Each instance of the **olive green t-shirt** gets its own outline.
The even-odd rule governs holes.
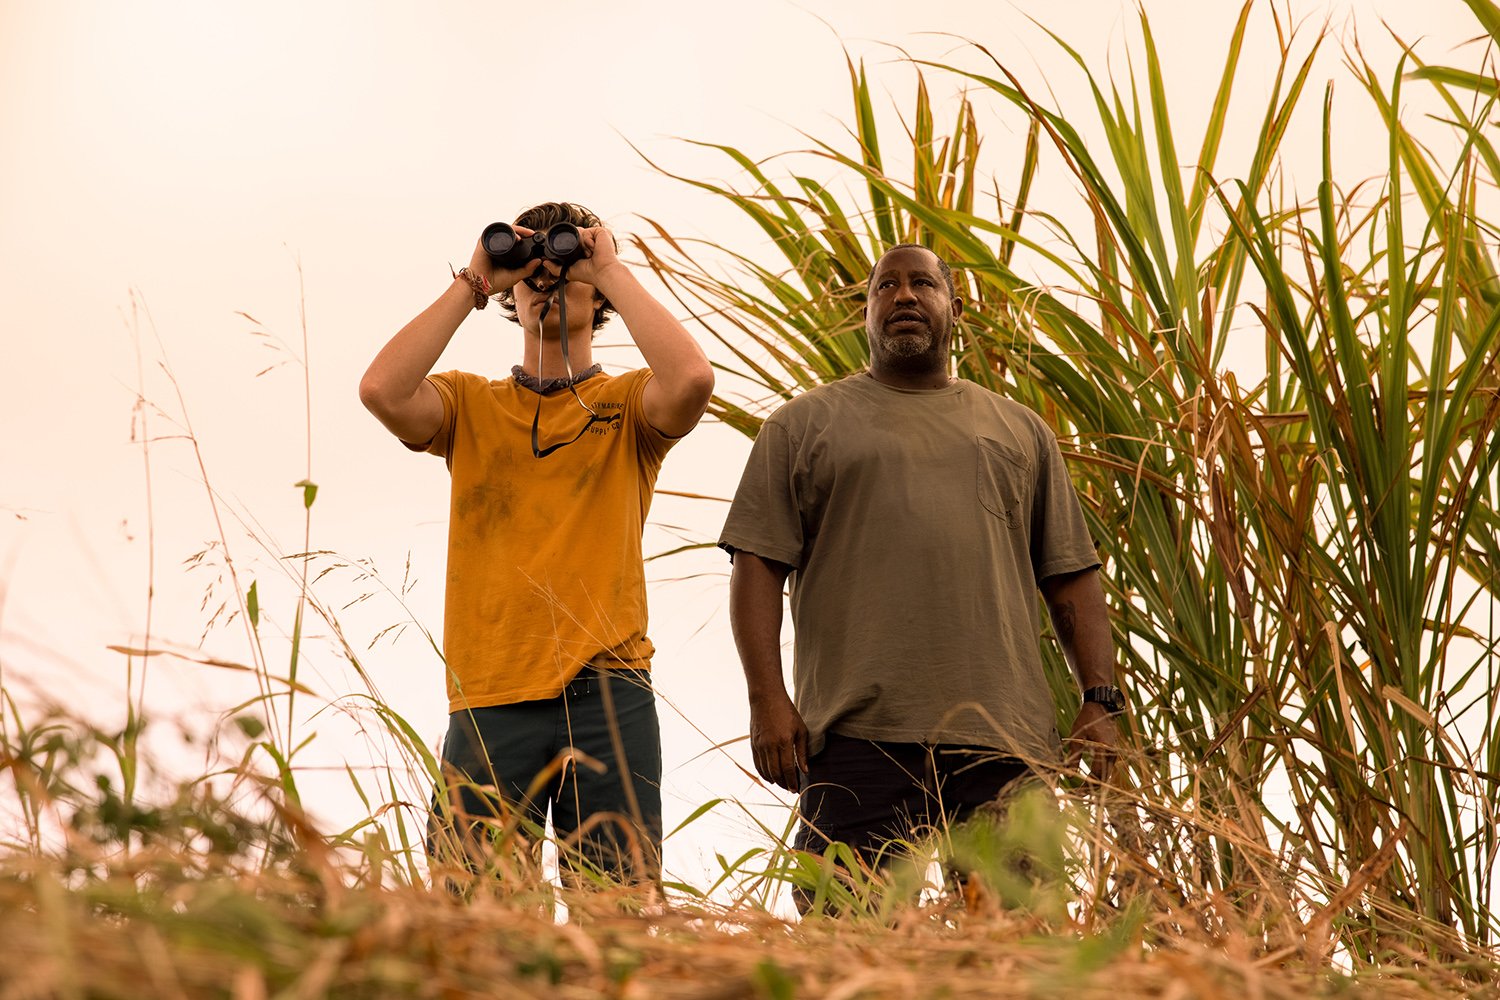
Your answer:
[[[765,422],[756,439],[719,543],[731,553],[742,550],[791,566],[794,700],[810,732],[810,752],[819,752],[826,731],[873,740],[983,745],[1034,759],[1054,759],[1059,749],[1055,710],[1041,664],[1037,581],[1100,565],[1051,428],[1028,408],[962,379],[938,390],[910,391],[886,386],[865,372],[808,392],[788,402]]]

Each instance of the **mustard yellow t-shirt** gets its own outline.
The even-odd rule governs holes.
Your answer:
[[[651,427],[642,413],[642,394],[652,372],[640,368],[615,377],[600,373],[576,385],[578,395],[601,417],[576,441],[539,460],[531,450],[531,428],[539,396],[511,379],[496,381],[458,370],[429,376],[445,407],[442,426],[430,443],[408,445],[446,458],[452,481],[445,603],[444,642],[450,711],[554,697],[590,660],[647,668],[654,650],[646,634],[647,612],[641,538],[660,464],[674,441]],[[570,439],[590,420],[570,391],[541,397],[540,446]]]

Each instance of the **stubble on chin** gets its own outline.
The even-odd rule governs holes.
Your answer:
[[[921,335],[894,335],[882,333],[878,337],[880,352],[885,358],[904,360],[921,357],[931,353],[935,347],[936,337],[929,332]]]

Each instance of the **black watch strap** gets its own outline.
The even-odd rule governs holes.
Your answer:
[[[1110,715],[1119,715],[1125,710],[1125,700],[1122,692],[1118,687],[1111,685],[1103,685],[1086,689],[1083,693],[1083,703],[1097,703],[1107,710]]]

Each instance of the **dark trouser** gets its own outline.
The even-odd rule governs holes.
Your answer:
[[[873,741],[827,732],[823,749],[809,761],[799,802],[802,819],[794,839],[795,848],[820,854],[831,840],[847,843],[872,870],[883,864],[882,852],[891,841],[913,841],[937,828],[962,821],[980,807],[992,802],[1009,784],[1028,773],[1027,765],[987,747]]]
[[[607,873],[632,880],[652,880],[659,874],[661,837],[661,755],[659,725],[649,671],[642,669],[599,669],[588,665],[556,698],[453,712],[441,755],[455,795],[461,835],[470,836],[474,820],[508,821],[510,810],[520,810],[539,828],[544,827],[549,806],[564,865],[577,868],[578,858]],[[492,799],[497,789],[503,802]]]

